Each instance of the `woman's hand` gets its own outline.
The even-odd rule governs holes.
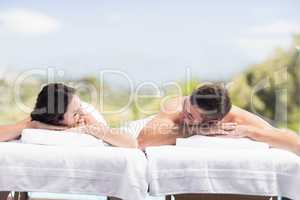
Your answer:
[[[79,124],[80,126],[85,125],[93,125],[98,123],[96,119],[89,113],[84,113],[86,112],[82,113],[79,120]]]
[[[98,123],[97,124],[89,125],[85,125],[79,126],[81,125],[71,128],[70,128],[65,131],[69,132],[73,132],[77,133],[88,134],[93,136],[99,139],[103,139],[104,138],[106,133],[109,131],[109,127],[105,126],[104,124]]]

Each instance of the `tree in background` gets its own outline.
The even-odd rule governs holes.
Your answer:
[[[278,49],[273,53],[275,54],[262,63],[251,66],[248,70],[234,78],[230,87],[231,96],[234,104],[262,116],[274,125],[281,127],[287,127],[296,131],[299,131],[300,113],[300,62],[299,49],[295,48],[300,45],[300,35],[294,36],[294,41],[292,46],[289,50]]]

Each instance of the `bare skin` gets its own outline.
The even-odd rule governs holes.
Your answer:
[[[162,106],[161,110],[154,119],[149,122],[140,133],[138,138],[139,146],[142,149],[149,146],[168,145],[173,145],[176,143],[176,139],[186,137],[197,134],[212,135],[219,135],[219,134],[237,137],[247,137],[254,140],[268,143],[272,147],[284,149],[288,150],[300,155],[300,137],[292,131],[275,128],[258,116],[236,106],[233,106],[229,113],[219,122],[217,127],[213,126],[206,129],[200,128],[198,134],[193,128],[193,132],[187,133],[182,130],[183,124],[191,125],[198,125],[203,122],[203,118],[201,117],[203,110],[200,109],[190,104],[188,97],[178,97],[168,101]]]
[[[123,133],[118,129],[112,129],[102,124],[97,122],[91,115],[83,111],[81,104],[80,98],[75,94],[68,106],[66,113],[64,115],[64,119],[60,122],[61,126],[56,126],[50,125],[35,121],[32,121],[28,118],[15,124],[10,125],[6,125],[0,126],[0,142],[8,141],[13,140],[19,138],[21,134],[23,129],[29,128],[33,128],[55,130],[59,131],[66,130],[72,132],[77,132],[82,133],[89,134],[102,140],[114,146],[130,148],[137,148],[138,146],[137,140],[128,134]]]
[[[74,127],[66,130],[68,131],[82,133],[91,135],[108,143],[112,145],[117,147],[132,148],[138,148],[138,144],[136,139],[131,136],[130,135],[120,131],[120,129],[114,128],[110,128],[106,126],[103,124],[97,122],[90,114],[86,113],[81,113],[78,123],[79,124]]]
[[[59,131],[67,129],[67,127],[61,126],[54,126],[50,125],[35,121],[31,121],[30,117],[15,124],[8,125],[4,125],[0,126],[0,142],[3,142],[13,140],[19,138],[21,134],[23,129],[30,128],[46,129],[51,130],[57,130]]]
[[[129,134],[122,132],[118,129],[113,129],[108,127],[103,124],[99,123],[88,113],[84,112],[81,106],[80,98],[76,95],[74,95],[71,101],[68,106],[66,113],[64,115],[64,119],[61,123],[62,125],[70,127],[67,131],[77,132],[82,133],[89,134],[110,144],[114,146],[120,147],[131,148],[137,148],[138,146],[137,140]]]

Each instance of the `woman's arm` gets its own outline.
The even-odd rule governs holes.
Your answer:
[[[15,124],[9,125],[4,125],[0,126],[0,142],[8,141],[16,139],[21,135],[22,130],[28,126],[28,123],[30,119],[25,119]]]
[[[105,134],[98,133],[97,135],[100,135],[100,139],[102,136],[103,141],[104,141],[114,146],[130,148],[138,148],[138,143],[137,139],[128,134],[123,132],[119,129],[115,128],[111,128],[113,129],[109,129]]]
[[[79,127],[70,129],[72,131],[90,134],[91,135],[108,143],[114,146],[120,147],[131,148],[138,148],[138,144],[137,139],[123,132],[119,129],[114,128],[110,128],[107,126],[103,124],[96,121],[96,120],[91,114],[87,113],[83,113],[80,120],[79,121]]]
[[[93,125],[88,125],[81,127],[78,128],[78,132],[83,132],[91,135],[108,143],[112,145],[117,147],[134,148],[138,148],[138,144],[137,139],[128,134],[123,132],[119,129],[115,128],[110,128],[102,124],[98,123]],[[75,130],[76,132],[76,128],[71,130]]]
[[[61,126],[57,126],[45,124],[37,121],[31,121],[31,118],[27,118],[15,124],[9,125],[4,125],[0,126],[0,142],[3,142],[13,140],[18,138],[21,134],[23,129],[30,128],[42,129],[55,130],[62,131],[60,130],[64,130],[68,127]]]
[[[291,151],[299,155],[300,155],[300,136],[296,134],[296,133],[289,130],[284,129],[280,129],[272,127],[258,128],[253,126],[245,125],[237,125],[235,132],[236,137],[237,136],[244,137],[249,137],[249,138],[260,142],[264,142],[268,144],[271,147],[279,148]]]

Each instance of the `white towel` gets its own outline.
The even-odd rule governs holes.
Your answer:
[[[230,138],[222,136],[215,137],[209,136],[196,135],[188,138],[180,138],[176,140],[176,146],[188,147],[205,148],[215,148],[236,149],[265,149],[269,148],[268,144],[251,140],[247,138]]]
[[[33,144],[47,145],[62,146],[104,146],[103,142],[90,135],[63,131],[56,131],[40,129],[24,129],[22,132],[21,141],[22,143]]]

